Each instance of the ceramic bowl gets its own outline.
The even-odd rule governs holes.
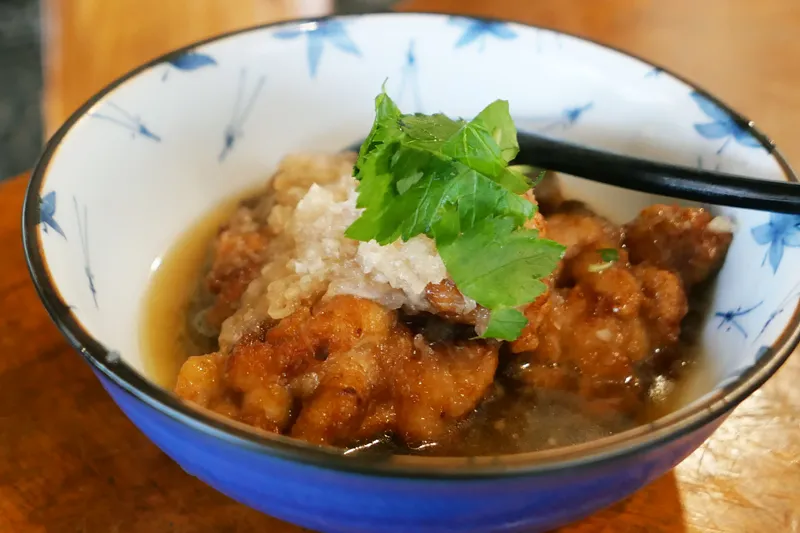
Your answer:
[[[800,278],[800,217],[711,206],[734,221],[735,235],[727,260],[711,292],[709,312],[700,323],[703,373],[684,393],[677,411],[649,425],[587,444],[532,454],[466,459],[399,457],[378,460],[351,457],[282,437],[261,435],[194,409],[147,379],[139,343],[143,296],[161,257],[191,225],[221,201],[264,181],[286,153],[303,150],[336,151],[364,137],[373,119],[373,99],[383,84],[404,110],[469,117],[496,98],[508,99],[518,127],[626,154],[756,176],[768,180],[797,180],[782,157],[763,133],[714,97],[675,75],[622,52],[569,35],[515,23],[431,14],[377,14],[274,24],[223,35],[177,51],[135,69],[94,96],[71,117],[49,143],[33,174],[24,209],[24,240],[32,277],[47,310],[123,411],[151,439],[186,470],[230,497],[271,515],[323,532],[453,532],[540,531],[580,518],[621,499],[673,467],[702,443],[735,407],[778,369],[798,342]],[[568,178],[567,195],[587,200],[602,214],[624,222],[657,197]]]

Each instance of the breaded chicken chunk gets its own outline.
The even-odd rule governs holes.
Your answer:
[[[314,443],[346,447],[386,433],[392,433],[409,445],[418,444],[441,438],[473,411],[492,385],[498,359],[498,343],[477,340],[454,343],[431,343],[419,335],[415,338],[404,324],[398,321],[397,313],[371,301],[351,296],[336,296],[310,309],[304,308],[284,319],[271,329],[249,336],[233,347],[228,357],[218,354],[190,358],[181,369],[176,392],[180,397],[266,431],[287,434]]]

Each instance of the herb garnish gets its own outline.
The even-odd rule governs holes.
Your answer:
[[[588,271],[595,273],[604,271],[610,267],[619,260],[619,253],[617,249],[611,248],[604,248],[602,249],[598,249],[597,252],[602,262],[600,263],[592,264],[588,266]]]
[[[519,336],[528,320],[517,308],[530,303],[547,289],[541,280],[554,270],[566,248],[553,241],[539,238],[537,230],[524,229],[523,224],[536,214],[536,207],[520,195],[533,186],[521,168],[507,165],[518,153],[517,133],[506,101],[496,100],[470,121],[454,120],[444,115],[404,115],[383,91],[375,100],[376,115],[372,130],[362,146],[353,173],[359,181],[357,206],[364,212],[346,231],[346,237],[362,241],[374,240],[383,245],[424,234],[432,238],[449,274],[461,292],[492,312],[484,337],[513,340]]]

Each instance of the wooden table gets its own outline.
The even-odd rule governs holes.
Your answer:
[[[250,510],[226,498],[184,473],[135,429],[111,402],[87,367],[68,346],[47,317],[36,296],[23,261],[19,223],[25,180],[24,175],[0,185],[0,240],[6,259],[0,262],[0,527],[0,533],[251,532],[296,533],[300,530]],[[800,109],[800,71],[796,67],[800,44],[794,33],[800,25],[800,4],[795,0],[672,0],[665,2],[646,0],[421,0],[403,4],[402,9],[453,11],[502,16],[573,32],[637,53],[693,78],[760,123],[783,147],[790,160],[800,161]],[[800,532],[800,356],[795,356],[766,386],[746,401],[706,444],[679,467],[625,501],[560,533],[614,532],[693,533]],[[278,0],[118,0],[102,2],[88,0],[44,0],[48,24],[46,113],[49,132],[99,86],[151,56],[205,35],[292,14],[292,3]]]

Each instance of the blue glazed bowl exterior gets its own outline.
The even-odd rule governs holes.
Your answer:
[[[126,415],[158,446],[186,471],[229,497],[277,518],[325,533],[446,533],[542,532],[582,518],[624,498],[677,465],[713,433],[725,417],[721,417],[663,446],[615,460],[547,475],[466,480],[439,480],[370,476],[322,468],[282,459],[220,439],[181,423],[144,403],[98,373],[100,381]]]

